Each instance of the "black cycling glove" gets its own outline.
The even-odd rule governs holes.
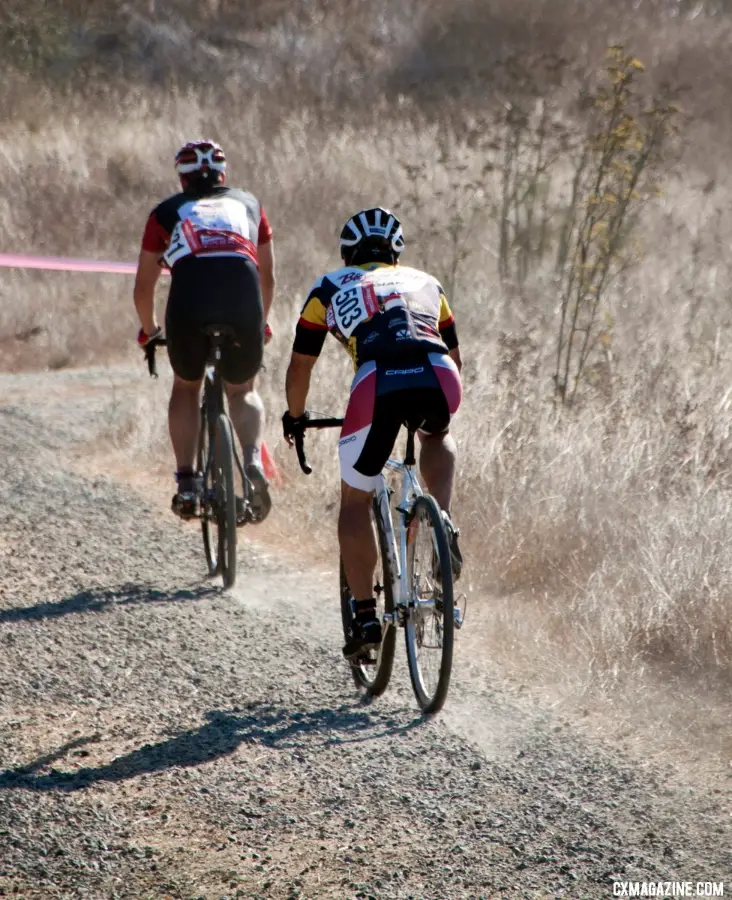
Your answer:
[[[305,426],[310,416],[307,410],[300,417],[293,417],[287,410],[282,417],[283,432],[285,439],[294,438],[303,434],[305,430]]]

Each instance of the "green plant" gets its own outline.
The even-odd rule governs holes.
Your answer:
[[[570,200],[567,209],[558,251],[557,264],[560,288],[560,322],[557,336],[554,379],[557,396],[565,403],[573,402],[591,355],[598,346],[610,343],[612,317],[603,303],[615,279],[634,260],[633,234],[643,205],[657,194],[666,139],[674,130],[674,120],[678,110],[667,91],[644,107],[633,85],[644,70],[642,63],[626,53],[621,46],[609,48],[606,72],[609,83],[585,98],[590,113],[588,130],[575,156]]]

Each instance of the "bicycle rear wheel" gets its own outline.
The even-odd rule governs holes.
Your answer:
[[[236,579],[237,521],[234,470],[234,449],[231,423],[227,415],[221,413],[218,418],[216,424],[214,444],[214,464],[213,469],[216,503],[216,516],[218,528],[218,569],[222,575],[225,588],[232,587]]]
[[[215,491],[211,439],[205,405],[202,405],[197,463],[198,471],[203,476],[203,490],[201,514],[201,523],[205,557],[210,577],[216,575],[218,571],[218,541],[214,534],[213,524],[216,516]]]
[[[387,548],[387,537],[379,511],[378,502],[374,497],[372,515],[375,520],[377,533],[378,561],[375,576],[374,593],[377,603],[377,615],[384,628],[382,642],[377,652],[370,651],[368,655],[352,662],[350,666],[353,678],[357,687],[365,688],[370,696],[379,696],[386,690],[391,676],[395,654],[396,624],[392,619],[384,622],[384,614],[393,616],[394,610],[390,557]],[[353,613],[353,596],[348,585],[342,560],[340,566],[340,590],[342,621],[344,634],[346,641]]]
[[[407,581],[409,592],[409,607],[405,631],[407,655],[411,682],[419,704],[424,713],[434,713],[443,707],[447,694],[451,676],[454,636],[454,608],[453,585],[449,546],[440,509],[433,497],[425,495],[415,499],[407,537]]]

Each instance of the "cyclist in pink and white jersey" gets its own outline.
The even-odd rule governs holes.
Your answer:
[[[165,317],[167,348],[174,376],[169,408],[169,429],[175,457],[178,489],[172,501],[173,511],[183,518],[193,518],[200,513],[201,478],[195,467],[199,428],[199,398],[209,344],[203,330],[208,325],[229,325],[235,335],[223,349],[221,369],[227,390],[231,419],[243,448],[245,471],[254,488],[253,508],[258,522],[265,518],[271,506],[267,481],[260,461],[264,415],[263,403],[254,388],[254,378],[262,364],[264,342],[272,335],[266,323],[274,296],[275,272],[272,231],[263,208],[252,194],[226,185],[226,159],[221,146],[207,139],[186,143],[176,154],[175,167],[183,190],[159,204],[150,214],[144,230],[134,291],[135,304],[141,325],[137,343],[144,347],[149,340],[162,334],[155,317],[154,291],[163,263],[171,269],[171,283]]]

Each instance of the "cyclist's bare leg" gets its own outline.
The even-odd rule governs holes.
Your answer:
[[[420,432],[421,449],[419,462],[421,475],[427,490],[435,499],[441,508],[448,516],[447,529],[451,552],[453,576],[456,580],[460,577],[463,567],[463,556],[458,544],[459,533],[450,517],[450,508],[457,455],[457,445],[448,431],[441,434],[428,434]]]
[[[354,597],[358,602],[373,598],[374,574],[377,562],[377,546],[370,513],[373,493],[356,489],[342,482],[341,503],[338,527],[339,543],[347,580]]]
[[[254,379],[238,384],[225,383],[229,404],[229,412],[235,430],[243,449],[245,466],[252,464],[261,466],[261,448],[265,414],[262,401],[254,386]]]
[[[452,496],[452,492],[457,455],[457,445],[448,431],[441,434],[427,434],[419,431],[421,446],[419,461],[420,472],[427,490],[436,500],[442,509],[449,514]]]
[[[169,430],[178,472],[195,472],[200,422],[199,399],[202,380],[194,381],[185,381],[175,374],[169,405],[168,418]]]
[[[261,450],[265,416],[263,403],[254,386],[254,378],[240,384],[225,383],[229,404],[229,414],[243,450],[245,473],[253,491],[250,501],[255,522],[262,522],[270,512],[272,504],[267,481],[262,465]]]

